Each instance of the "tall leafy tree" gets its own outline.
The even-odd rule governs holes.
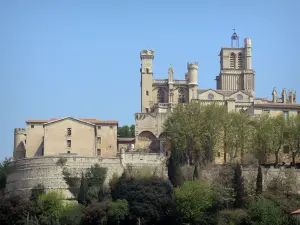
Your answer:
[[[82,172],[81,181],[78,197],[78,203],[82,204],[83,205],[87,204],[86,203],[86,186],[84,173]]]
[[[280,115],[273,117],[271,117],[269,118],[271,125],[269,132],[268,132],[270,137],[269,140],[270,147],[270,151],[274,154],[275,158],[275,165],[277,165],[279,161],[279,153],[285,141],[285,137],[284,136],[286,129],[287,122],[286,121],[283,114],[280,114]]]
[[[258,168],[258,170],[256,182],[256,194],[258,194],[258,195],[262,193],[263,189],[263,178],[262,169],[260,165]]]
[[[286,138],[286,142],[288,145],[292,153],[292,162],[294,166],[296,162],[295,158],[300,151],[300,116],[298,115],[296,116],[292,116],[287,119]]]

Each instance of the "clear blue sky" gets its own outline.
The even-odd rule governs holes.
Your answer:
[[[140,78],[139,69],[140,65],[139,52],[143,49],[151,48],[155,49],[154,73],[157,78],[166,77],[169,64],[173,65],[176,78],[183,78],[186,71],[186,62],[199,61],[199,88],[215,88],[215,77],[219,71],[219,61],[218,54],[221,46],[229,46],[232,29],[235,27],[240,38],[251,37],[253,44],[253,66],[256,71],[256,95],[260,97],[270,97],[273,85],[280,89],[284,87],[296,89],[300,99],[300,72],[299,68],[300,58],[299,54],[300,22],[300,1],[296,0],[285,1],[281,0],[231,1],[220,0],[200,1],[171,1],[167,0],[137,1],[114,1],[92,0],[86,1],[64,0],[35,0],[1,0],[0,5],[0,115],[2,120],[0,131],[0,160],[7,156],[11,156],[13,149],[13,129],[17,127],[25,127],[25,119],[44,119],[69,116],[80,117],[97,117],[101,119],[117,119],[121,125],[134,123],[134,113],[140,111]]]

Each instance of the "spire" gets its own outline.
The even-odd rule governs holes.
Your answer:
[[[238,49],[239,45],[239,37],[235,31],[235,29],[233,29],[233,33],[231,37],[231,47],[237,47]]]
[[[171,63],[168,70],[168,76],[169,82],[173,82],[174,77],[174,73]]]

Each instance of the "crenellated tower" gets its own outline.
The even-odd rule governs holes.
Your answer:
[[[252,42],[250,38],[244,38],[244,47],[239,47],[239,38],[235,31],[234,32],[231,38],[231,47],[222,47],[219,55],[220,57],[220,74],[216,77],[217,89],[222,90],[229,90],[234,91],[243,90],[248,92],[254,95],[255,85],[255,72],[252,68]]]
[[[188,79],[189,97],[189,103],[192,99],[196,99],[197,98],[198,80],[198,62],[194,62],[196,63],[187,63],[188,75]]]
[[[14,148],[13,157],[14,159],[25,158],[26,154],[25,150],[26,148],[26,129],[22,128],[15,128],[14,131]]]
[[[141,76],[141,112],[147,112],[150,107],[150,103],[152,102],[152,93],[153,73],[153,67],[154,51],[152,50],[143,50],[140,52],[141,66],[141,70],[140,68]]]

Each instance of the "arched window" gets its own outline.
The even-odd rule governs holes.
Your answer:
[[[235,60],[236,62],[235,58],[235,54],[233,53],[231,53],[229,58],[230,62],[230,68],[235,68]]]
[[[185,90],[182,88],[179,89],[178,102],[181,103],[185,103]]]
[[[239,53],[238,56],[238,68],[241,69],[243,68],[243,57],[242,53]]]
[[[164,91],[161,87],[159,90],[158,88],[157,97],[157,102],[160,103],[164,103],[165,98],[164,93]]]

